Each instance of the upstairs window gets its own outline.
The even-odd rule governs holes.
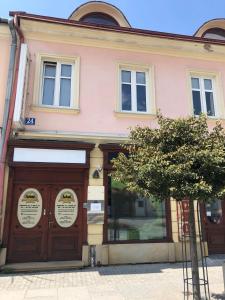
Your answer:
[[[192,76],[191,79],[192,95],[193,105],[194,115],[199,115],[203,113],[211,117],[216,117],[215,100],[214,81],[212,78]]]
[[[72,83],[74,75],[73,76],[74,70],[74,64],[65,63],[56,61],[57,62],[49,61],[44,61],[43,64],[42,92],[41,95],[41,104],[45,106],[64,107],[68,108],[72,106],[72,93],[73,95],[72,87]]]
[[[221,40],[225,40],[225,30],[221,28],[210,28],[212,29],[208,29],[203,35],[204,38],[213,39]]]
[[[119,26],[118,22],[112,17],[109,15],[104,13],[98,12],[93,12],[83,16],[80,20],[80,22],[90,23],[93,24],[104,25]]]
[[[144,71],[140,71],[124,69],[121,69],[121,74],[120,72],[121,78],[121,111],[124,112],[144,113],[149,112],[149,104],[147,100],[149,96],[148,95],[148,72]]]

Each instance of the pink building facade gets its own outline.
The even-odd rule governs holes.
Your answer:
[[[59,19],[12,11],[11,15],[19,20],[19,29],[23,39],[20,50],[20,59],[11,132],[8,144],[6,167],[4,171],[4,181],[1,239],[4,251],[4,263],[12,263],[42,261],[68,261],[73,264],[88,265],[93,254],[97,264],[141,263],[145,262],[176,261],[181,260],[181,245],[179,237],[178,222],[179,214],[175,200],[169,200],[157,205],[150,199],[144,199],[128,192],[110,176],[111,166],[110,160],[120,151],[120,144],[128,140],[129,128],[137,125],[155,127],[156,123],[156,113],[159,109],[163,115],[174,118],[198,115],[203,112],[208,115],[209,126],[213,126],[218,120],[225,122],[225,100],[224,96],[225,78],[225,19],[213,20],[203,25],[194,36],[186,36],[141,30],[132,28],[122,12],[115,7],[104,2],[97,1],[84,4],[75,10],[68,19]],[[205,220],[209,253],[225,253],[225,224],[222,218],[224,207],[219,201],[216,207],[206,207]],[[213,223],[213,214],[222,216],[219,225]]]

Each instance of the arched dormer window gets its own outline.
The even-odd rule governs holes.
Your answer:
[[[82,17],[80,20],[82,22],[96,24],[104,25],[119,26],[118,22],[112,17],[107,14],[99,12],[92,12]]]
[[[103,1],[93,1],[93,0],[83,4],[74,10],[70,16],[69,15],[69,20],[72,20],[85,23],[101,25],[124,27],[130,28],[131,27],[128,21],[120,9],[113,5],[105,2]]]
[[[202,37],[210,39],[225,40],[225,30],[221,28],[211,28],[207,30],[206,30],[202,36]]]

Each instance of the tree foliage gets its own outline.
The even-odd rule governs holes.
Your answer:
[[[153,196],[160,201],[170,197],[180,200],[188,197],[191,200],[209,201],[214,198],[222,199],[225,194],[225,133],[221,124],[217,123],[213,129],[209,130],[206,117],[202,114],[199,118],[194,117],[175,119],[170,119],[158,114],[158,128],[154,129],[138,126],[131,130],[129,144],[123,145],[123,148],[127,151],[129,155],[122,153],[113,161],[114,170],[113,175],[115,179],[124,183],[130,191],[134,191],[148,197]]]

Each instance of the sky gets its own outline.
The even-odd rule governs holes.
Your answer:
[[[126,16],[132,27],[137,28],[166,32],[190,35],[193,35],[198,28],[205,22],[211,19],[218,18],[225,18],[225,0],[137,0],[107,0],[107,2],[117,6]],[[0,17],[8,18],[8,12],[15,10],[23,11],[30,13],[54,17],[67,18],[75,8],[88,1],[80,0],[8,0],[0,0]]]

